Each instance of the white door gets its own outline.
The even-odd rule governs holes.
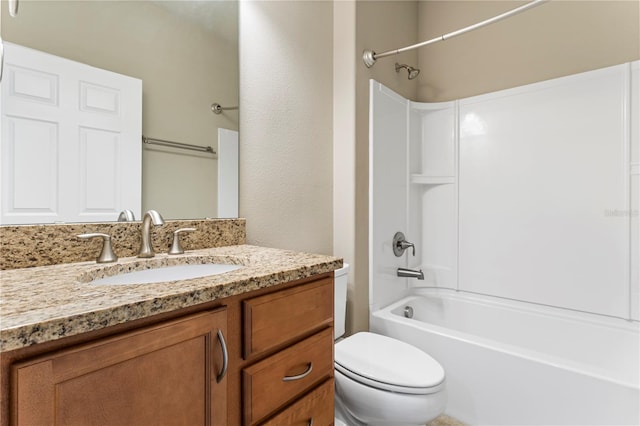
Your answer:
[[[5,42],[5,67],[1,89],[2,142],[0,152],[1,175],[0,224],[104,221],[115,220],[122,209],[131,209],[139,218],[141,206],[141,156],[142,84],[141,80],[107,71],[31,49]]]

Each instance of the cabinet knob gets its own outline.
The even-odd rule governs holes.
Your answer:
[[[101,233],[89,233],[77,235],[78,238],[83,239],[88,239],[96,237],[100,237],[103,239],[103,243],[101,251],[99,255],[96,259],[96,263],[108,263],[115,262],[119,259],[115,254],[112,248],[110,235]]]

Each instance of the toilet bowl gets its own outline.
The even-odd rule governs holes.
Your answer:
[[[409,344],[389,337],[368,332],[361,332],[340,340],[335,345],[335,391],[336,425],[340,420],[350,426],[373,425],[391,425],[395,426],[424,425],[441,414],[446,406],[445,373],[441,365],[428,354]],[[335,292],[336,302],[335,311],[336,339],[344,333],[344,315],[346,308],[346,277],[349,265],[335,272]]]

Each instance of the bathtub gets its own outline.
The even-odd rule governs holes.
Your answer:
[[[600,424],[605,425],[640,424],[640,356],[639,323],[618,319],[443,289],[413,289],[413,295],[371,314],[370,330],[413,344],[427,352],[442,364],[445,370],[448,401],[446,413],[468,424],[499,425],[581,425]],[[404,316],[405,306],[413,308],[413,317],[409,319]]]

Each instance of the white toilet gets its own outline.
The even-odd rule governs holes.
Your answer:
[[[361,332],[335,342],[335,391],[336,425],[345,424],[349,426],[374,425],[424,425],[438,416],[445,410],[446,396],[444,384],[445,374],[441,365],[429,355],[415,347],[404,342],[382,335],[366,332]],[[346,306],[347,274],[350,266],[346,263],[343,268],[335,271],[335,338],[337,339],[344,334]]]

